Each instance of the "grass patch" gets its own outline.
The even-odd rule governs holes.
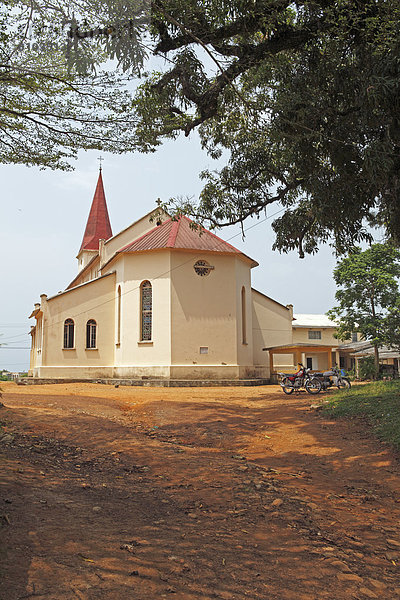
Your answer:
[[[377,382],[360,386],[355,386],[349,391],[341,390],[330,397],[327,405],[324,409],[325,414],[335,417],[364,417],[373,429],[375,434],[382,440],[391,444],[400,450],[400,381],[390,381],[388,382]]]

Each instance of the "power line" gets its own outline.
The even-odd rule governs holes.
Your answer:
[[[223,245],[224,242],[228,242],[232,240],[262,223],[272,218],[286,209],[283,208],[251,225],[244,230],[233,235],[226,240],[222,240],[213,250],[218,250],[218,247]],[[189,259],[189,260],[153,278],[155,280],[160,278],[170,273],[174,270],[181,267],[190,262],[193,259]],[[2,342],[7,342],[12,339],[20,338],[30,334],[30,332],[18,335],[5,338],[0,338]],[[110,302],[114,301],[114,298],[93,307],[93,309],[98,308]],[[140,286],[136,287],[120,295],[123,296],[129,293],[137,290]],[[88,311],[84,311],[81,313],[75,314],[75,317],[79,316]],[[63,322],[64,321],[59,321],[54,323],[51,325],[55,325]]]
[[[8,337],[6,338],[0,337],[0,343],[7,342],[10,340],[20,338],[25,337],[30,334],[28,333],[30,332],[22,334],[21,334],[14,336]]]
[[[0,350],[12,350],[16,349],[21,350],[30,350],[30,347],[20,347],[0,346]]]

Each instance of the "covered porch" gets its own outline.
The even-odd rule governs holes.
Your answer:
[[[302,343],[296,343],[262,348],[269,353],[270,379],[272,383],[277,381],[279,371],[295,372],[299,363],[314,371],[324,371],[330,369],[332,365],[339,364],[339,350],[337,346]],[[291,357],[292,364],[284,364],[286,363],[278,358]]]
[[[374,348],[370,342],[363,341],[358,343],[343,345],[339,347],[341,356],[341,366],[354,369],[356,376],[359,377],[359,361],[365,358],[374,356]],[[384,346],[379,347],[379,354],[380,372],[383,377],[394,378],[399,378],[400,351],[395,349]]]

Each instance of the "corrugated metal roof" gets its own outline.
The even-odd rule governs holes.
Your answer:
[[[210,252],[225,252],[234,253],[242,255],[240,251],[220,238],[203,228],[199,229],[193,229],[192,222],[187,216],[182,216],[176,221],[169,219],[161,225],[154,228],[133,242],[121,249],[121,252],[135,252],[167,248],[198,250],[202,250]]]
[[[328,349],[335,349],[338,347],[334,344],[328,345],[324,345],[315,343],[307,342],[300,342],[296,343],[292,343],[262,348],[263,351],[277,350],[284,349],[288,350],[288,354],[290,349],[313,348],[316,352],[320,351],[322,352]]]
[[[120,250],[122,252],[135,252],[167,247],[168,240],[171,232],[172,224],[170,219],[159,226],[157,226]]]
[[[363,341],[353,342],[346,342],[342,344],[339,345],[339,349],[342,350],[350,350],[355,351],[362,350],[366,348],[371,347],[371,343],[369,341],[361,340]]]
[[[294,318],[293,327],[335,327],[338,325],[324,314],[294,314],[293,316]]]
[[[373,345],[369,342],[362,342],[363,346],[359,345],[358,347],[354,348],[355,344],[351,345],[350,343],[348,349],[354,351],[349,355],[356,357],[370,356],[374,355],[374,349]],[[391,348],[386,346],[379,346],[379,358],[400,358],[400,350],[395,348]],[[345,347],[341,347],[342,350],[346,349]]]

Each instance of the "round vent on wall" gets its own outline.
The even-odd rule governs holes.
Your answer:
[[[194,269],[197,275],[202,276],[206,276],[210,274],[211,270],[215,268],[209,264],[209,263],[203,260],[198,260],[194,265]]]

